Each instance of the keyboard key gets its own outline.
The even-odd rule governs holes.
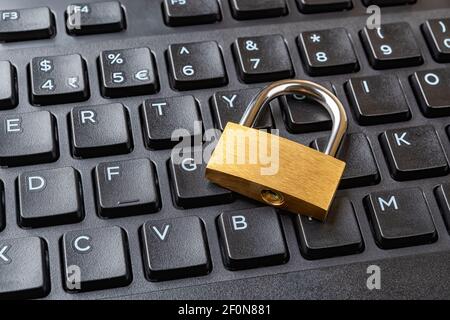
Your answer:
[[[206,41],[208,42],[191,43],[170,45],[167,54],[172,87],[178,90],[189,90],[222,86],[228,83],[225,67],[223,61],[221,52],[216,42],[212,41]]]
[[[418,0],[362,0],[364,5],[368,6],[372,5],[376,5],[384,7],[385,6],[389,6],[402,5],[415,3]]]
[[[230,4],[232,13],[234,18],[238,20],[257,19],[265,18],[276,17],[287,15],[288,11],[285,0],[266,0],[262,1],[244,0],[230,0]]]
[[[355,54],[354,49],[347,32],[344,28],[337,28],[333,29],[317,31],[302,32],[298,38],[298,44],[305,68],[308,74],[314,76],[320,76],[345,73],[351,73],[359,70],[359,66],[357,58]]]
[[[279,98],[281,109],[283,113],[284,121],[289,132],[294,133],[303,133],[308,132],[330,130],[332,126],[331,118],[327,110],[311,99],[303,95],[286,95]],[[321,82],[320,84],[333,93],[335,92],[330,82]]]
[[[279,80],[294,77],[294,72],[289,52],[283,37],[279,35],[238,38],[233,45],[233,52],[241,79],[246,83],[265,82]]]
[[[430,243],[436,240],[437,235],[433,221],[423,193],[419,188],[410,188],[398,190],[378,192],[372,193],[364,199],[364,203],[373,227],[374,234],[376,242],[381,248],[386,249],[396,248]]]
[[[74,223],[81,221],[84,215],[83,210],[83,202],[81,192],[81,182],[79,173],[70,167],[46,170],[34,172],[28,172],[20,174],[18,180],[18,222],[21,227],[32,228]]]
[[[68,232],[63,235],[62,242],[63,278],[64,289],[71,292],[80,292],[126,286],[131,282],[132,278],[127,236],[124,230],[115,226],[113,227],[90,229]]]
[[[424,62],[412,30],[408,23],[403,22],[399,23],[384,24],[380,28],[370,29],[366,27],[361,31],[360,35],[367,55],[370,63],[374,69],[383,69],[396,68],[420,65]]]
[[[0,11],[0,41],[6,42],[13,41],[31,40],[49,38],[56,34],[56,27],[53,14],[51,12],[48,7],[41,7],[39,8],[32,8],[9,10],[4,10]]]
[[[221,20],[220,8],[217,0],[198,0],[194,1],[176,0],[164,0],[163,5],[165,22],[170,26],[180,26],[213,23]]]
[[[6,109],[10,109],[16,107],[18,103],[17,75],[15,67],[13,67],[9,61],[0,61],[0,74],[2,74],[2,81],[0,84],[0,110]]]
[[[227,123],[230,122],[238,123],[247,107],[255,96],[260,92],[261,88],[251,89],[216,92],[211,100],[211,107],[215,122],[217,128],[223,131]],[[254,128],[261,129],[268,129],[273,128],[274,124],[273,125],[272,114],[270,108],[265,108],[262,115],[258,117],[258,119]]]
[[[326,12],[337,11],[348,10],[352,9],[353,5],[351,0],[297,0],[297,4],[299,9],[302,13],[315,13]]]
[[[39,105],[62,104],[87,100],[89,97],[89,86],[86,66],[85,62],[81,56],[76,53],[71,55],[41,57],[33,58],[31,62],[30,69],[31,100],[34,105]]]
[[[141,235],[143,247],[143,256],[145,272],[147,279],[151,281],[158,281],[189,277],[201,276],[209,273],[211,269],[211,264],[206,235],[203,223],[198,217],[191,216],[179,218],[151,221],[146,222],[141,230]]]
[[[380,136],[380,140],[392,177],[398,181],[418,179],[446,175],[448,172],[448,166],[445,154],[443,150],[437,134],[435,130],[432,126],[420,126],[409,128],[387,130]]]
[[[435,188],[434,192],[437,199],[438,204],[446,225],[447,230],[450,232],[450,184],[448,183],[443,183]]]
[[[156,93],[159,89],[159,83],[153,55],[148,48],[135,48],[133,49],[111,50],[102,52],[100,56],[99,63],[101,82],[101,92],[106,97],[112,98],[152,94]]]
[[[201,152],[192,156],[183,155],[180,159],[172,158],[169,162],[169,170],[170,174],[172,191],[175,203],[182,208],[191,208],[215,205],[232,202],[233,198],[232,192],[222,188],[208,181],[205,176],[206,163],[204,163]]]
[[[415,72],[410,78],[411,84],[420,107],[424,114],[428,117],[446,116],[450,115],[450,93],[448,89],[450,86],[450,68],[438,69]]]
[[[288,250],[285,242],[284,235],[278,214],[273,208],[267,207],[248,209],[224,212],[219,216],[217,221],[218,225],[219,237],[223,259],[226,267],[231,270],[235,270],[260,267],[280,264],[284,263],[288,260],[289,256]]]
[[[423,31],[429,47],[434,58],[438,62],[450,62],[450,18],[443,19],[435,19],[427,20],[422,26]]]
[[[302,215],[295,216],[295,221],[297,228],[297,234],[302,254],[308,259],[320,259],[359,253],[363,250],[364,245],[352,204],[347,198],[336,198],[331,207],[326,223],[321,222]]]
[[[11,239],[0,239],[0,299],[25,299],[42,298],[48,295],[50,288],[50,284],[47,245],[43,239],[36,237],[27,237],[29,238]]]
[[[158,211],[161,205],[160,201],[156,170],[153,163],[147,159],[137,159],[124,161],[101,163],[95,167],[94,176],[96,191],[97,209],[100,216],[106,218],[113,218],[152,213]]]
[[[372,149],[366,136],[361,133],[353,133],[346,136],[342,144],[338,153],[338,158],[346,162],[346,166],[339,188],[342,189],[359,187],[377,184],[380,180],[379,170],[373,154]],[[323,151],[327,144],[329,137],[323,137],[315,140],[312,145],[315,149]]]
[[[59,152],[56,131],[56,121],[52,115],[46,111],[11,115],[2,115],[0,118],[0,141],[3,141],[0,145],[0,166],[6,166],[10,167],[56,161],[59,156]]]
[[[66,22],[67,32],[72,35],[79,35],[117,32],[125,29],[125,19],[120,2],[116,1],[107,1],[109,2],[87,3],[75,4],[69,5],[66,11]]]
[[[161,149],[174,147],[183,138],[191,137],[202,141],[202,120],[198,105],[193,96],[182,96],[178,97],[145,100],[141,108],[143,126],[144,138],[147,148]],[[172,140],[172,135],[176,130],[186,130],[185,135],[180,132],[181,138]]]
[[[72,139],[72,152],[75,157],[85,158],[121,154],[130,152],[132,148],[132,138],[129,129],[129,123],[128,114],[123,105],[119,103],[105,105],[84,107],[74,107],[70,113],[70,131]]]
[[[349,80],[345,85],[346,92],[354,115],[360,125],[373,125],[377,124],[409,120],[411,117],[410,109],[400,82],[397,76],[393,75],[384,75],[382,76],[375,76],[355,78]]]

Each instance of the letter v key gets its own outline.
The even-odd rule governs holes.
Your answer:
[[[170,226],[168,223],[167,226],[166,224],[162,233],[161,233],[156,226],[152,226],[152,229],[157,236],[161,241],[164,241],[166,238],[167,237]]]

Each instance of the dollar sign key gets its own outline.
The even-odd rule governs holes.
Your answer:
[[[44,72],[48,72],[52,70],[53,66],[52,65],[52,61],[47,59],[45,59],[40,62],[40,70]]]

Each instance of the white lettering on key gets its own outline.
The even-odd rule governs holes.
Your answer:
[[[190,52],[187,48],[183,46],[181,49],[179,54],[182,55],[186,54],[190,54]]]
[[[81,122],[82,124],[86,124],[87,121],[89,121],[93,124],[96,124],[97,122],[96,118],[96,114],[94,111],[90,110],[82,110],[84,111],[80,111]]]
[[[393,205],[395,210],[398,210],[398,206],[397,201],[394,195],[389,198],[389,201],[385,201],[383,198],[379,197],[378,196],[378,201],[381,209],[383,212],[387,210],[386,209],[385,206],[390,207]]]
[[[440,83],[440,79],[439,76],[433,73],[429,73],[425,75],[424,78],[427,84],[432,85],[430,86],[435,86],[439,84]]]
[[[6,254],[10,247],[9,245],[5,245],[0,248],[0,261],[1,259],[2,263],[7,264],[11,262],[11,260]]]
[[[405,136],[407,135],[407,132],[403,132],[400,137],[398,133],[396,133],[394,134],[396,141],[396,142],[398,146],[402,146],[402,143],[406,145],[411,145],[411,143],[409,141],[405,140]]]
[[[16,11],[3,11],[1,17],[3,21],[12,20],[18,20],[19,18],[19,13]]]
[[[170,226],[171,225],[165,225],[163,232],[161,233],[156,226],[152,226],[152,229],[159,239],[163,241],[166,239]]]
[[[183,169],[184,170],[190,172],[195,171],[197,168],[197,164],[196,164],[194,159],[192,158],[185,158],[184,160],[183,158],[181,165]]]
[[[226,96],[222,96],[222,99],[226,101],[230,108],[233,108],[234,106],[234,101],[236,100],[237,96],[236,94],[234,95],[230,98]]]
[[[43,177],[39,176],[32,176],[28,177],[28,190],[31,191],[39,191],[44,189],[46,184],[46,180]]]
[[[78,237],[74,239],[73,244],[74,249],[80,253],[85,253],[91,250],[92,248],[92,246],[88,243],[92,240],[91,239],[89,236],[81,235],[83,236],[78,236]],[[79,242],[84,241],[86,242],[86,245],[84,246]]]
[[[6,132],[9,133],[20,132],[22,131],[21,124],[21,119],[19,118],[9,118],[11,119],[6,119]]]
[[[232,216],[233,228],[235,231],[247,229],[248,225],[246,221],[246,220],[245,216],[239,215],[241,216]]]
[[[112,177],[115,175],[120,175],[120,168],[119,166],[116,166],[112,167],[107,167],[107,179],[108,181],[112,181]]]
[[[152,103],[152,107],[156,107],[157,109],[158,114],[159,116],[163,116],[163,114],[164,116],[163,109],[162,107],[166,107],[167,105],[167,103],[163,102],[159,102],[161,103]]]

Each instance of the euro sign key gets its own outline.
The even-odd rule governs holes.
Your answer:
[[[248,197],[278,208],[295,213],[309,216],[318,220],[325,221],[345,168],[345,163],[335,158],[337,152],[347,130],[347,117],[342,103],[327,89],[313,82],[301,80],[283,80],[274,83],[265,88],[255,97],[247,108],[239,124],[228,122],[209,161],[206,170],[206,178],[221,186]],[[252,128],[261,111],[265,107],[274,99],[287,94],[296,94],[308,97],[327,109],[331,116],[333,123],[330,139],[324,153],[315,150],[283,138],[266,133]],[[254,146],[265,146],[275,138],[279,147],[278,170],[273,174],[262,174],[264,165],[260,160],[256,161]]]

